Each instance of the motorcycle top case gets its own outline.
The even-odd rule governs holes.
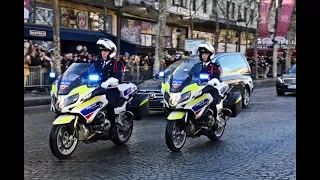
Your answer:
[[[223,107],[226,108],[230,109],[232,112],[231,117],[235,117],[241,112],[242,108],[242,97],[240,92],[229,92],[226,99],[223,104]]]
[[[131,111],[134,115],[134,120],[140,120],[149,115],[149,97],[148,95],[136,94],[131,101],[131,102],[128,103],[126,109],[127,107],[127,111]]]

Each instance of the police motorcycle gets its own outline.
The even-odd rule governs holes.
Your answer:
[[[236,94],[232,93],[232,97],[228,99],[228,95],[233,87],[221,82],[217,79],[209,79],[209,74],[200,74],[201,70],[201,65],[185,59],[184,62],[177,67],[174,72],[165,79],[163,79],[161,90],[164,96],[164,108],[169,112],[165,135],[167,147],[173,152],[180,151],[184,145],[187,137],[199,137],[203,135],[207,136],[210,140],[215,141],[221,138],[224,132],[227,120],[231,117],[237,116],[227,107],[223,107],[224,100],[231,101],[232,107],[231,109],[235,109],[239,112],[239,108],[234,108],[241,106],[241,93]],[[220,96],[220,97],[216,106],[216,111],[212,108],[213,96],[210,94],[216,89]],[[164,72],[160,72],[158,77],[164,77]]]
[[[128,83],[118,84],[118,80],[114,78],[110,78],[105,82],[101,84],[99,75],[95,74],[94,66],[89,63],[73,63],[62,76],[53,83],[51,93],[51,108],[57,115],[54,121],[50,136],[50,148],[54,156],[60,159],[65,159],[72,155],[76,148],[79,140],[85,143],[95,142],[99,140],[110,140],[116,144],[123,144],[127,142],[131,136],[133,127],[133,120],[134,116],[133,112],[137,107],[131,105],[135,100],[138,89],[136,85],[132,83]],[[111,89],[116,87],[120,92],[120,96],[117,104],[112,104],[116,116],[114,124],[108,118],[107,109],[108,101],[106,98],[106,89]],[[142,105],[149,100],[145,98],[138,106]]]

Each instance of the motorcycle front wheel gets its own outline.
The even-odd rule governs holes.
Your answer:
[[[186,140],[186,128],[184,124],[184,122],[174,121],[168,121],[166,128],[166,130],[165,137],[167,146],[171,151],[176,152],[180,151],[184,145]]]
[[[60,159],[66,159],[70,156],[72,155],[76,148],[78,143],[78,140],[76,136],[76,132],[72,125],[64,124],[62,125],[54,125],[52,128],[50,135],[50,149],[54,156]]]

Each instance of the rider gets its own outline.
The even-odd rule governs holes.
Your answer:
[[[95,68],[98,72],[101,77],[101,81],[103,82],[107,80],[111,77],[113,77],[119,80],[120,84],[122,79],[123,74],[122,72],[123,68],[123,64],[121,61],[117,61],[113,59],[117,52],[117,48],[115,44],[110,40],[105,38],[101,38],[97,41],[96,45],[97,47],[100,51],[100,53],[94,63]]]
[[[213,46],[211,44],[207,43],[202,43],[204,44],[200,44],[198,48],[199,56],[200,60],[202,61],[201,65],[202,65],[201,73],[207,73],[210,75],[210,79],[216,78],[217,79],[220,81],[220,66],[214,62],[210,61],[213,59],[215,51]]]
[[[210,61],[213,59],[215,51],[213,46],[211,44],[207,43],[203,43],[198,46],[199,57],[201,61],[200,63],[201,69],[200,73],[208,73],[210,77],[210,79],[216,78],[217,79],[220,81],[220,74],[221,76],[220,66],[214,62]],[[211,94],[213,96],[214,100],[212,104],[213,105],[215,105],[212,107],[215,112],[216,113],[217,113],[216,104],[218,104],[220,102],[221,98],[217,89],[215,87],[214,90]]]
[[[110,40],[105,38],[101,38],[97,41],[96,45],[97,47],[100,51],[100,53],[94,63],[94,65],[95,69],[100,76],[101,78],[101,82],[105,82],[106,81],[110,78],[115,78],[119,80],[120,84],[122,79],[123,74],[122,69],[123,71],[123,64],[121,61],[117,61],[113,59],[117,52],[117,48],[115,44]],[[106,89],[106,98],[107,98],[109,102],[107,107],[108,111],[108,119],[112,122],[114,122],[115,118],[115,114],[114,110],[115,106],[119,101],[120,95],[120,91],[116,88],[109,88],[111,89]]]

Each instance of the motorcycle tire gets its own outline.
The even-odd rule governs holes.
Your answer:
[[[226,123],[225,123],[221,130],[220,129],[219,133],[216,133],[216,129],[215,131],[214,126],[212,129],[209,135],[206,136],[212,141],[216,141],[221,138],[224,132],[226,125]]]
[[[184,145],[186,141],[186,128],[184,124],[184,122],[174,121],[168,121],[166,128],[165,138],[166,140],[166,144],[169,149],[173,152],[179,152],[182,148]],[[178,129],[182,131],[183,130],[185,134],[183,136],[182,143],[179,145],[175,145],[173,137],[173,131],[177,126],[178,128]]]
[[[133,122],[131,119],[130,124],[130,128],[126,138],[122,139],[120,135],[121,131],[117,126],[113,127],[116,129],[114,131],[115,133],[111,139],[111,141],[115,144],[119,145],[120,144],[125,144],[130,138],[132,134],[133,128]]]
[[[77,134],[77,132],[75,136],[76,136],[75,140],[72,141],[72,143],[71,147],[65,149],[68,151],[66,153],[62,152],[61,151],[59,148],[58,142],[62,140],[60,136],[59,135],[63,128],[66,128],[66,131],[70,131],[71,130],[67,128],[73,127],[65,124],[62,125],[55,125],[53,126],[50,134],[50,138],[49,142],[50,146],[50,149],[53,155],[59,159],[66,159],[72,155],[76,148],[78,143]],[[64,148],[67,146],[61,145],[63,149]],[[67,132],[68,134],[71,132]]]

